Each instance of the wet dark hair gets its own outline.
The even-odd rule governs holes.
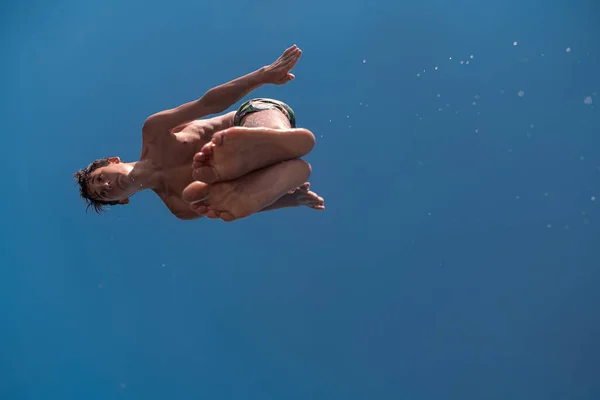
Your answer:
[[[109,158],[103,158],[94,161],[86,167],[76,172],[74,175],[76,182],[79,186],[80,197],[87,203],[86,212],[87,212],[91,206],[98,215],[105,211],[106,206],[118,205],[118,201],[103,201],[91,197],[89,190],[89,183],[93,172],[99,168],[105,167],[110,164]]]

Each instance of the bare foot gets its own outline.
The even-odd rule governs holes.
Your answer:
[[[207,183],[213,183],[219,181],[227,181],[236,179],[251,172],[276,163],[301,157],[309,153],[313,148],[315,141],[314,135],[306,129],[280,129],[233,127],[215,134],[210,142],[203,146],[202,150],[194,156],[193,165],[193,176],[195,180]]]
[[[316,194],[315,192],[310,191],[310,184],[311,183],[307,182],[302,185],[287,195],[285,196],[287,201],[289,197],[290,207],[299,206],[306,206],[318,210],[325,210],[324,199]]]
[[[192,183],[185,188],[182,194],[183,199],[191,204],[191,208],[200,215],[210,218],[219,218],[227,222],[247,217],[259,211],[273,203],[286,194],[303,184],[308,178],[311,172],[309,163],[297,159],[279,163],[261,170],[255,171],[234,181],[222,182],[210,185],[206,183],[197,181]]]

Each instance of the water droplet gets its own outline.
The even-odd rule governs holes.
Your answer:
[[[366,59],[363,59],[362,62],[364,65],[366,63]]]
[[[594,197],[593,195],[591,198],[591,201],[595,201],[596,199],[595,195]]]
[[[572,52],[571,51],[571,48],[569,47],[567,47],[565,51],[568,53]]]
[[[517,46],[518,44],[517,40],[516,42],[515,40],[513,43],[513,46]]]
[[[524,97],[525,93],[523,90],[519,90],[521,91],[518,91],[518,96],[520,97]]]
[[[589,96],[584,99],[584,104],[588,105],[592,105],[593,101],[592,97],[590,96]]]
[[[470,59],[474,59],[474,55],[470,55]]]

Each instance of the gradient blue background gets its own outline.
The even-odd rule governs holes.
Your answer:
[[[1,400],[186,399],[600,399],[600,210],[600,87],[600,5],[593,1],[419,1],[276,2],[267,0],[218,2],[170,1],[73,1],[6,1],[1,8],[2,222],[0,297],[0,396]],[[71,175],[94,159],[108,155],[135,161],[140,154],[140,126],[147,115],[199,97],[208,89],[272,61],[294,42],[304,50],[294,82],[283,87],[263,87],[252,95],[284,99],[296,110],[299,124],[314,131],[319,143],[307,159],[313,165],[312,187],[326,199],[326,212],[298,209],[267,213],[231,224],[205,220],[185,222],[174,219],[151,192],[136,195],[129,206],[114,208],[104,216],[86,215]]]

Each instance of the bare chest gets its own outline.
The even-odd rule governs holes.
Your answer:
[[[176,132],[166,133],[159,138],[148,143],[142,157],[150,158],[160,172],[161,185],[159,190],[154,190],[161,198],[170,211],[179,218],[192,219],[198,216],[189,208],[189,204],[182,200],[181,195],[183,190],[193,181],[192,172],[192,166],[193,158],[212,137],[215,132],[231,126],[233,118],[232,114],[206,120],[199,120],[191,122]]]
[[[203,136],[192,132],[179,132],[170,135],[155,143],[150,144],[147,152],[148,158],[152,159],[153,164],[159,169],[160,173],[161,188],[157,192],[163,200],[174,197],[181,198],[181,193],[186,186],[193,181],[192,174],[192,164],[194,155],[200,151],[202,147],[208,141]]]

